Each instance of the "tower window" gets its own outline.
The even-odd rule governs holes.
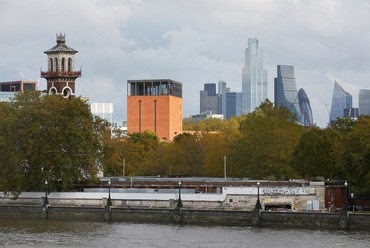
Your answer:
[[[50,71],[53,71],[53,60],[54,59],[50,58]]]
[[[71,66],[72,62],[71,58],[68,58],[68,71],[71,71]]]
[[[61,63],[61,70],[64,71],[65,69],[65,59],[63,56]]]
[[[58,65],[58,58],[55,58],[55,71],[58,71],[59,70]]]

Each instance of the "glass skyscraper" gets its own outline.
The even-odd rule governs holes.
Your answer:
[[[230,92],[226,93],[226,119],[228,120],[233,116],[240,116],[241,114],[241,109],[242,93],[240,92]]]
[[[348,109],[352,108],[352,95],[347,92],[335,81],[333,94],[331,107],[329,123],[330,124],[338,118],[336,117],[343,118],[344,114],[344,109]]]
[[[314,125],[312,112],[309,99],[306,94],[304,90],[304,89],[301,88],[298,92],[298,97],[300,112],[300,123],[304,126],[312,126]]]
[[[277,65],[277,77],[274,81],[274,85],[275,103],[278,108],[282,105],[289,109],[293,114],[296,114],[298,122],[300,122],[300,112],[298,96],[297,91],[296,84],[295,80],[294,67],[289,65]]]
[[[245,66],[242,70],[242,114],[246,114],[250,113],[263,102],[267,99],[267,71],[263,69],[263,50],[258,47],[258,40],[250,38],[248,41],[248,47],[245,51]]]
[[[370,115],[370,90],[366,89],[360,89],[359,94],[359,115]]]

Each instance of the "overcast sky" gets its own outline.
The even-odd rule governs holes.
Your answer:
[[[326,105],[330,109],[335,79],[348,92],[353,95],[353,106],[358,108],[358,99],[359,89],[368,87],[370,78],[370,2],[358,0],[278,0],[92,0],[65,0],[61,1],[15,0],[0,0],[0,82],[21,80],[21,71],[25,80],[38,81],[40,76],[40,68],[47,71],[47,55],[42,53],[56,44],[56,33],[66,33],[66,45],[79,51],[75,56],[75,69],[82,67],[82,77],[76,80],[76,95],[90,97],[92,102],[114,102],[114,120],[120,122],[126,120],[127,80],[136,79],[168,78],[183,83],[183,117],[199,113],[199,91],[203,89],[204,83],[217,83],[219,79],[225,81],[232,91],[242,92],[242,70],[248,38],[257,38],[263,51],[264,67],[268,72],[268,95],[270,102],[274,100],[274,79],[277,73],[277,65],[294,65],[297,89],[304,88],[310,100],[315,124],[325,127],[329,117]],[[46,79],[40,79],[39,90],[46,89]]]

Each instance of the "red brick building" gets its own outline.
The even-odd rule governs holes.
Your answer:
[[[182,84],[178,82],[168,79],[159,79],[155,80],[128,80],[127,83],[128,88],[127,105],[127,133],[140,132],[144,132],[146,129],[156,133],[161,140],[172,140],[174,137],[182,132]]]

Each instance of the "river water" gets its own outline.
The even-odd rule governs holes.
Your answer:
[[[160,248],[169,247],[213,248],[218,247],[271,247],[275,248],[284,247],[310,248],[333,247],[370,247],[370,231],[355,231],[299,229],[265,228],[257,228],[237,226],[176,225],[172,224],[158,224],[115,222],[104,222],[61,220],[19,219],[0,219],[0,247],[122,247],[135,248],[156,247]]]

